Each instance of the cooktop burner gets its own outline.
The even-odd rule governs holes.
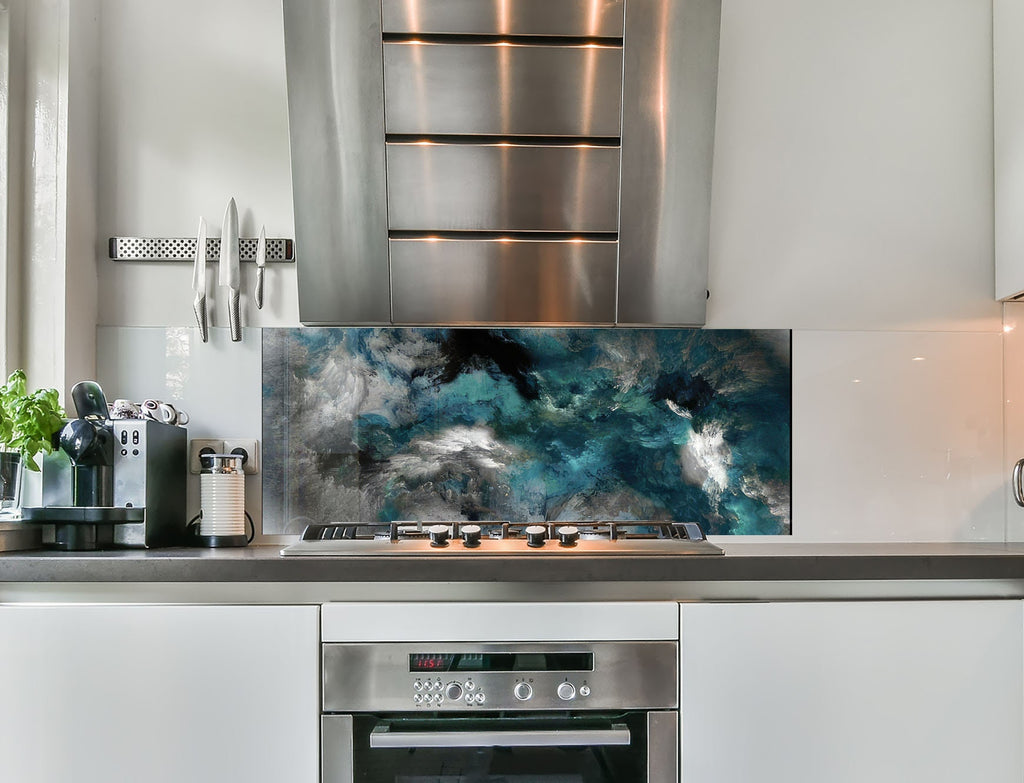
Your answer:
[[[599,555],[663,556],[688,555],[722,555],[721,549],[707,541],[699,525],[691,522],[637,521],[553,522],[539,524],[516,524],[505,521],[480,521],[476,522],[397,522],[378,524],[315,524],[307,526],[299,541],[282,549],[283,556],[416,555],[461,556],[526,554],[546,556]]]

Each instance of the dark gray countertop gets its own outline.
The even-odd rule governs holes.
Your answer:
[[[0,582],[177,583],[238,583],[261,582],[290,583],[412,582],[479,583],[735,582],[901,580],[1024,580],[1024,543],[848,544],[780,543],[722,543],[725,556],[642,557],[607,556],[533,557],[529,555],[496,557],[280,557],[280,545],[212,550],[178,548],[146,551],[62,552],[43,550],[0,554]]]

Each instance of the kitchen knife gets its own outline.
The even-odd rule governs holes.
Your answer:
[[[264,292],[264,281],[266,257],[266,237],[265,226],[261,226],[260,234],[258,238],[255,261],[256,265],[256,282],[254,294],[254,299],[257,309],[262,309]]]
[[[229,323],[232,341],[241,341],[240,312],[240,286],[238,221],[236,201],[232,197],[228,202],[223,223],[219,263],[219,285],[229,288]]]
[[[208,343],[208,327],[206,297],[206,243],[207,227],[205,218],[200,217],[192,285],[195,295],[193,306],[202,341]]]

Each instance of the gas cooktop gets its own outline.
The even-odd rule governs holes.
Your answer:
[[[609,555],[650,556],[721,555],[724,551],[707,541],[699,525],[691,522],[638,521],[552,522],[540,524],[516,524],[505,521],[482,521],[478,522],[397,522],[378,524],[314,524],[307,526],[299,541],[280,550],[282,556],[349,556],[354,555],[393,556],[488,556],[535,555],[540,556]]]

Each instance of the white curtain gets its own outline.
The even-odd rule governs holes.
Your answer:
[[[31,387],[56,387],[64,395],[74,382],[95,374],[96,275],[97,247],[94,203],[98,102],[95,80],[97,55],[99,0],[0,0],[0,235],[0,375],[4,380],[12,369],[24,368]]]
[[[9,291],[8,275],[10,252],[9,248],[10,158],[9,152],[10,102],[10,20],[11,14],[7,0],[0,0],[0,377],[7,378],[10,360],[8,334],[9,330],[16,331],[16,323],[12,325],[8,307]]]

